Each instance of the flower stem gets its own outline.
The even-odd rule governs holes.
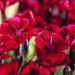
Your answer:
[[[0,9],[0,26],[2,23],[2,13]]]
[[[21,71],[25,64],[25,63],[26,62],[22,61],[21,65],[17,73],[17,75],[19,75]]]
[[[19,53],[21,58],[22,54],[23,56],[24,50],[24,44],[20,44]],[[18,70],[17,75],[19,75],[22,69],[25,64],[26,63],[22,60],[21,64]]]

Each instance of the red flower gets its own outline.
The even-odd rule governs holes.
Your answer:
[[[18,46],[16,42],[13,38],[13,37],[8,34],[1,34],[0,32],[0,53],[3,53],[8,51],[13,50],[17,48],[18,48]]]
[[[5,22],[4,21],[1,27],[1,32],[3,33],[4,32],[5,33],[6,32],[12,36],[14,37],[14,38],[19,44],[24,42],[26,38],[26,33],[32,28],[35,23],[35,20],[33,14],[30,10],[28,10],[24,12],[15,17],[13,17],[9,19]]]
[[[68,35],[67,31],[66,26],[64,26],[60,28],[59,31],[59,32],[62,36],[64,38]]]
[[[5,8],[17,2],[19,0],[0,0],[0,5],[1,5],[0,9],[2,9],[4,11]]]
[[[2,54],[1,52],[0,56],[0,60],[5,59],[11,58],[11,56],[6,54]]]
[[[13,17],[8,20],[8,24],[10,29],[9,34],[14,37],[14,38],[19,44],[24,42],[26,38],[26,32],[28,31],[29,27],[29,20],[26,18],[22,18],[22,19],[18,17]],[[13,19],[14,19],[14,20],[13,21]]]
[[[27,38],[29,38],[33,36],[35,36],[41,32],[42,30],[47,28],[46,23],[41,17],[37,16],[35,18],[35,24],[32,29],[28,31],[26,35],[27,35]]]
[[[30,30],[31,30],[35,23],[35,21],[32,11],[28,10],[27,11],[23,11],[25,12],[19,14],[16,16],[11,18],[6,21],[7,20],[3,20],[3,21],[0,28],[0,32],[5,34],[6,33],[12,36],[19,44],[24,42],[26,38],[27,33],[26,35],[26,33]]]
[[[39,35],[36,36],[36,52],[38,57],[41,61],[44,61],[50,63],[50,65],[58,65],[58,64],[64,64],[64,63],[62,63],[65,59],[67,57],[66,55],[65,52],[62,52],[65,51],[65,49],[67,49],[69,47],[70,44],[69,44],[69,41],[68,40],[64,40],[61,35],[59,34],[58,33],[56,34],[56,33],[53,33],[52,34],[46,31],[43,32]],[[41,54],[43,54],[41,55]],[[40,43],[39,43],[40,42]],[[60,60],[60,61],[59,60]],[[68,60],[67,61],[68,61]],[[59,62],[58,62],[59,61]]]
[[[44,19],[39,16],[36,16],[35,19],[36,22],[34,26],[35,27],[39,29],[37,30],[42,29],[47,27],[46,21],[45,23]]]
[[[70,4],[73,9],[75,10],[75,0],[70,0]]]
[[[27,32],[26,35],[27,38],[31,38],[32,36],[36,36],[39,32],[38,28],[33,28]]]
[[[75,25],[73,24],[71,24],[66,27],[68,32],[71,36],[75,36]]]
[[[0,11],[4,9],[4,6],[2,1],[0,1]]]
[[[52,33],[53,44],[54,44],[56,49],[59,53],[61,51],[65,51],[65,49],[67,49],[70,45],[70,40],[68,36],[65,37],[65,41],[64,39],[61,35],[57,33],[57,35],[55,32],[53,35]]]
[[[16,61],[14,61],[10,63],[7,63],[0,65],[0,74],[3,75],[16,75],[18,67],[18,62]],[[14,67],[15,67],[15,68],[14,69]]]
[[[9,30],[10,32],[10,27],[9,29],[7,22],[3,20],[3,21],[0,27],[0,33],[4,34],[8,34]]]
[[[31,63],[27,65],[26,64],[26,68],[25,66],[24,68],[20,75],[48,75],[49,74],[50,75],[50,71],[46,68],[45,68],[42,66],[37,66],[37,64],[33,63]]]
[[[59,25],[59,27],[62,23],[62,17],[61,19],[60,15],[56,16],[55,17],[53,16],[50,18],[49,23],[56,25]]]
[[[51,24],[50,23],[47,27],[48,30],[52,32],[56,32],[55,33],[59,32],[60,29],[58,25]]]
[[[30,27],[34,26],[35,22],[35,19],[32,11],[30,10],[26,10],[21,13],[16,16],[18,16],[22,18],[26,18],[30,21],[29,22]]]

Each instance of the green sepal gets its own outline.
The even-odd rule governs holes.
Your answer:
[[[7,54],[14,58],[15,58],[15,51],[12,50],[12,51],[5,52],[4,54]]]
[[[19,2],[17,2],[5,8],[5,17],[8,19],[14,16],[18,13],[19,6]]]
[[[65,67],[66,66],[59,66],[58,65],[57,70],[54,74],[55,75],[63,75],[63,71]]]
[[[73,75],[75,75],[75,69],[72,74]]]
[[[2,63],[8,63],[12,62],[12,58],[7,58],[9,59],[4,59],[3,58]]]
[[[36,45],[35,41],[35,37],[32,37],[29,42],[28,51],[29,52],[25,55],[27,56],[23,55],[23,60],[27,63],[31,60],[32,60],[35,55],[35,45]]]

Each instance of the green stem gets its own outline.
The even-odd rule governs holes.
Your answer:
[[[0,9],[0,27],[2,23],[2,13]]]
[[[21,71],[25,64],[25,62],[23,60],[22,63],[17,73],[17,75],[19,75]]]
[[[24,44],[20,44],[19,53],[21,58],[22,54],[23,56],[24,50]],[[22,59],[22,62],[18,70],[17,75],[19,75],[22,69],[25,64],[25,63]],[[18,56],[18,58],[19,58],[19,57]]]

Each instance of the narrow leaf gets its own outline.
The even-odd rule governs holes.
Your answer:
[[[27,53],[25,61],[28,62],[32,59],[33,59],[33,58],[35,55],[35,37],[32,37],[29,42],[28,53]]]
[[[11,5],[7,7],[6,6],[5,13],[5,17],[8,19],[16,15],[18,11],[19,7],[19,2],[15,2],[17,3]]]
[[[66,66],[59,66],[58,65],[57,70],[54,74],[55,75],[63,75],[63,71],[65,67]]]

